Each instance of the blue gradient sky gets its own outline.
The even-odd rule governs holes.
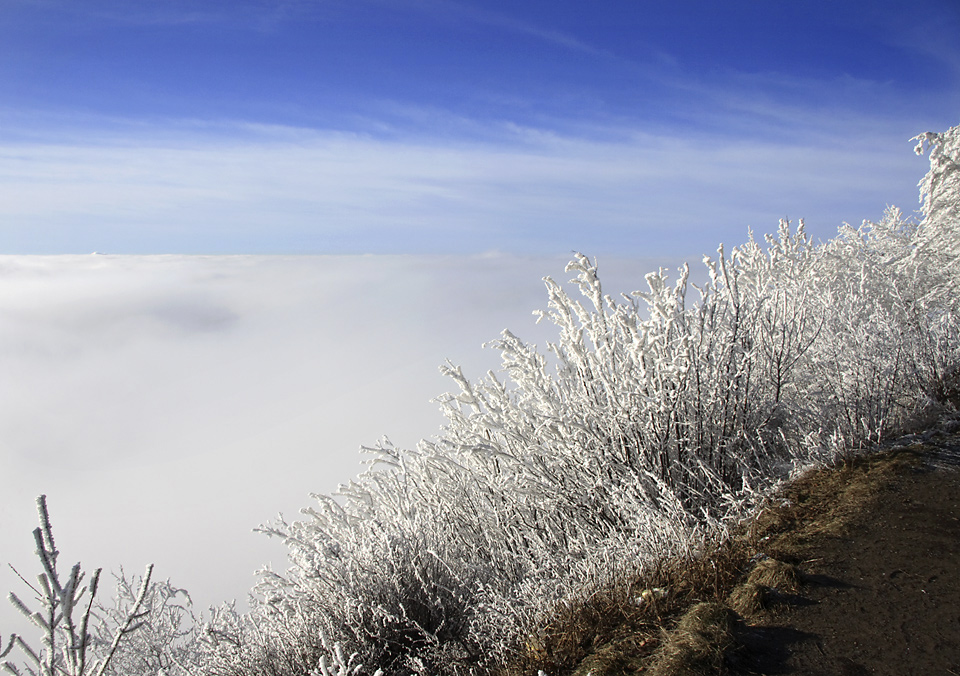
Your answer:
[[[951,0],[847,2],[761,1],[588,2],[401,0],[82,0],[5,0],[0,9],[0,250],[6,253],[470,253],[484,252],[688,255],[743,240],[747,226],[769,232],[780,217],[805,218],[813,235],[830,237],[840,223],[879,217],[888,202],[913,211],[925,160],[911,156],[908,138],[925,130],[943,130],[960,122],[960,6]]]

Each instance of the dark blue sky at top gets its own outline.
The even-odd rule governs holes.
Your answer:
[[[957,80],[957,73],[929,52],[960,36],[960,6],[953,2],[783,2],[764,0],[729,2],[485,2],[476,4],[436,2],[139,2],[14,2],[0,9],[0,103],[7,107],[44,108],[123,116],[224,117],[258,121],[351,128],[367,115],[401,114],[404,103],[445,109],[461,115],[548,124],[570,119],[645,120],[654,123],[692,123],[715,102],[698,91],[725,86],[764,91],[778,101],[843,108],[863,97],[924,97],[934,83]]]
[[[0,152],[0,244],[0,249],[17,252],[66,251],[359,252],[507,250],[537,252],[544,248],[605,250],[627,237],[629,252],[663,245],[664,234],[707,222],[726,240],[749,224],[769,230],[777,217],[807,215],[829,232],[841,221],[878,217],[885,200],[912,209],[923,162],[911,164],[907,139],[921,131],[945,129],[960,122],[960,7],[955,0],[844,2],[760,0],[596,1],[404,0],[7,0],[0,5]],[[306,174],[317,175],[313,184],[297,186]],[[35,247],[40,231],[49,247]]]

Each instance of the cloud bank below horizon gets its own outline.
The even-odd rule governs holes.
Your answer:
[[[0,542],[4,542],[4,558],[28,576],[35,569],[30,532],[36,524],[34,497],[47,493],[59,546],[71,563],[137,573],[153,561],[159,574],[188,589],[200,607],[234,598],[244,599],[254,580],[251,573],[262,564],[285,565],[285,549],[250,530],[281,512],[293,518],[312,492],[329,493],[361,471],[359,445],[373,445],[382,435],[407,448],[438,431],[444,420],[431,400],[452,386],[437,370],[448,357],[473,379],[499,366],[497,354],[480,346],[506,328],[540,345],[549,334],[530,313],[545,306],[542,275],[566,281],[564,257],[472,256],[83,256],[0,256],[0,370],[0,473],[6,484],[0,504]],[[664,264],[674,268],[680,260],[600,259],[600,269],[611,293],[643,287],[643,274]],[[10,570],[0,574],[0,589],[20,589]],[[0,627],[17,621],[15,610],[0,606]]]

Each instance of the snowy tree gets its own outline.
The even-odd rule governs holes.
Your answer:
[[[96,568],[86,585],[80,563],[75,564],[66,578],[62,578],[57,566],[60,552],[56,548],[45,495],[40,495],[37,502],[40,526],[33,532],[42,569],[34,586],[19,576],[33,592],[40,607],[35,612],[14,593],[10,593],[9,600],[41,633],[41,646],[35,649],[21,636],[14,634],[0,656],[5,658],[16,646],[27,660],[22,669],[9,660],[2,663],[3,669],[15,676],[25,673],[31,676],[104,676],[121,643],[141,626],[144,615],[141,609],[150,581],[153,565],[148,565],[141,584],[108,640],[98,647],[91,634],[93,613],[101,570]]]

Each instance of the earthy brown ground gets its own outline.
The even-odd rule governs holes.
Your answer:
[[[734,676],[788,674],[808,676],[914,675],[960,676],[960,414],[924,435],[904,438],[887,448],[854,455],[832,467],[813,471],[785,486],[756,517],[719,547],[693,559],[666,563],[662,570],[590,594],[582,603],[561,610],[502,676],[533,676],[539,673],[576,676]]]
[[[840,476],[821,475],[789,496],[770,530],[780,532],[769,537],[765,547],[770,555],[798,566],[802,583],[793,593],[773,593],[766,609],[746,619],[741,635],[742,647],[726,659],[735,674],[801,674],[805,676],[917,675],[960,675],[960,436],[942,434],[839,472]]]

